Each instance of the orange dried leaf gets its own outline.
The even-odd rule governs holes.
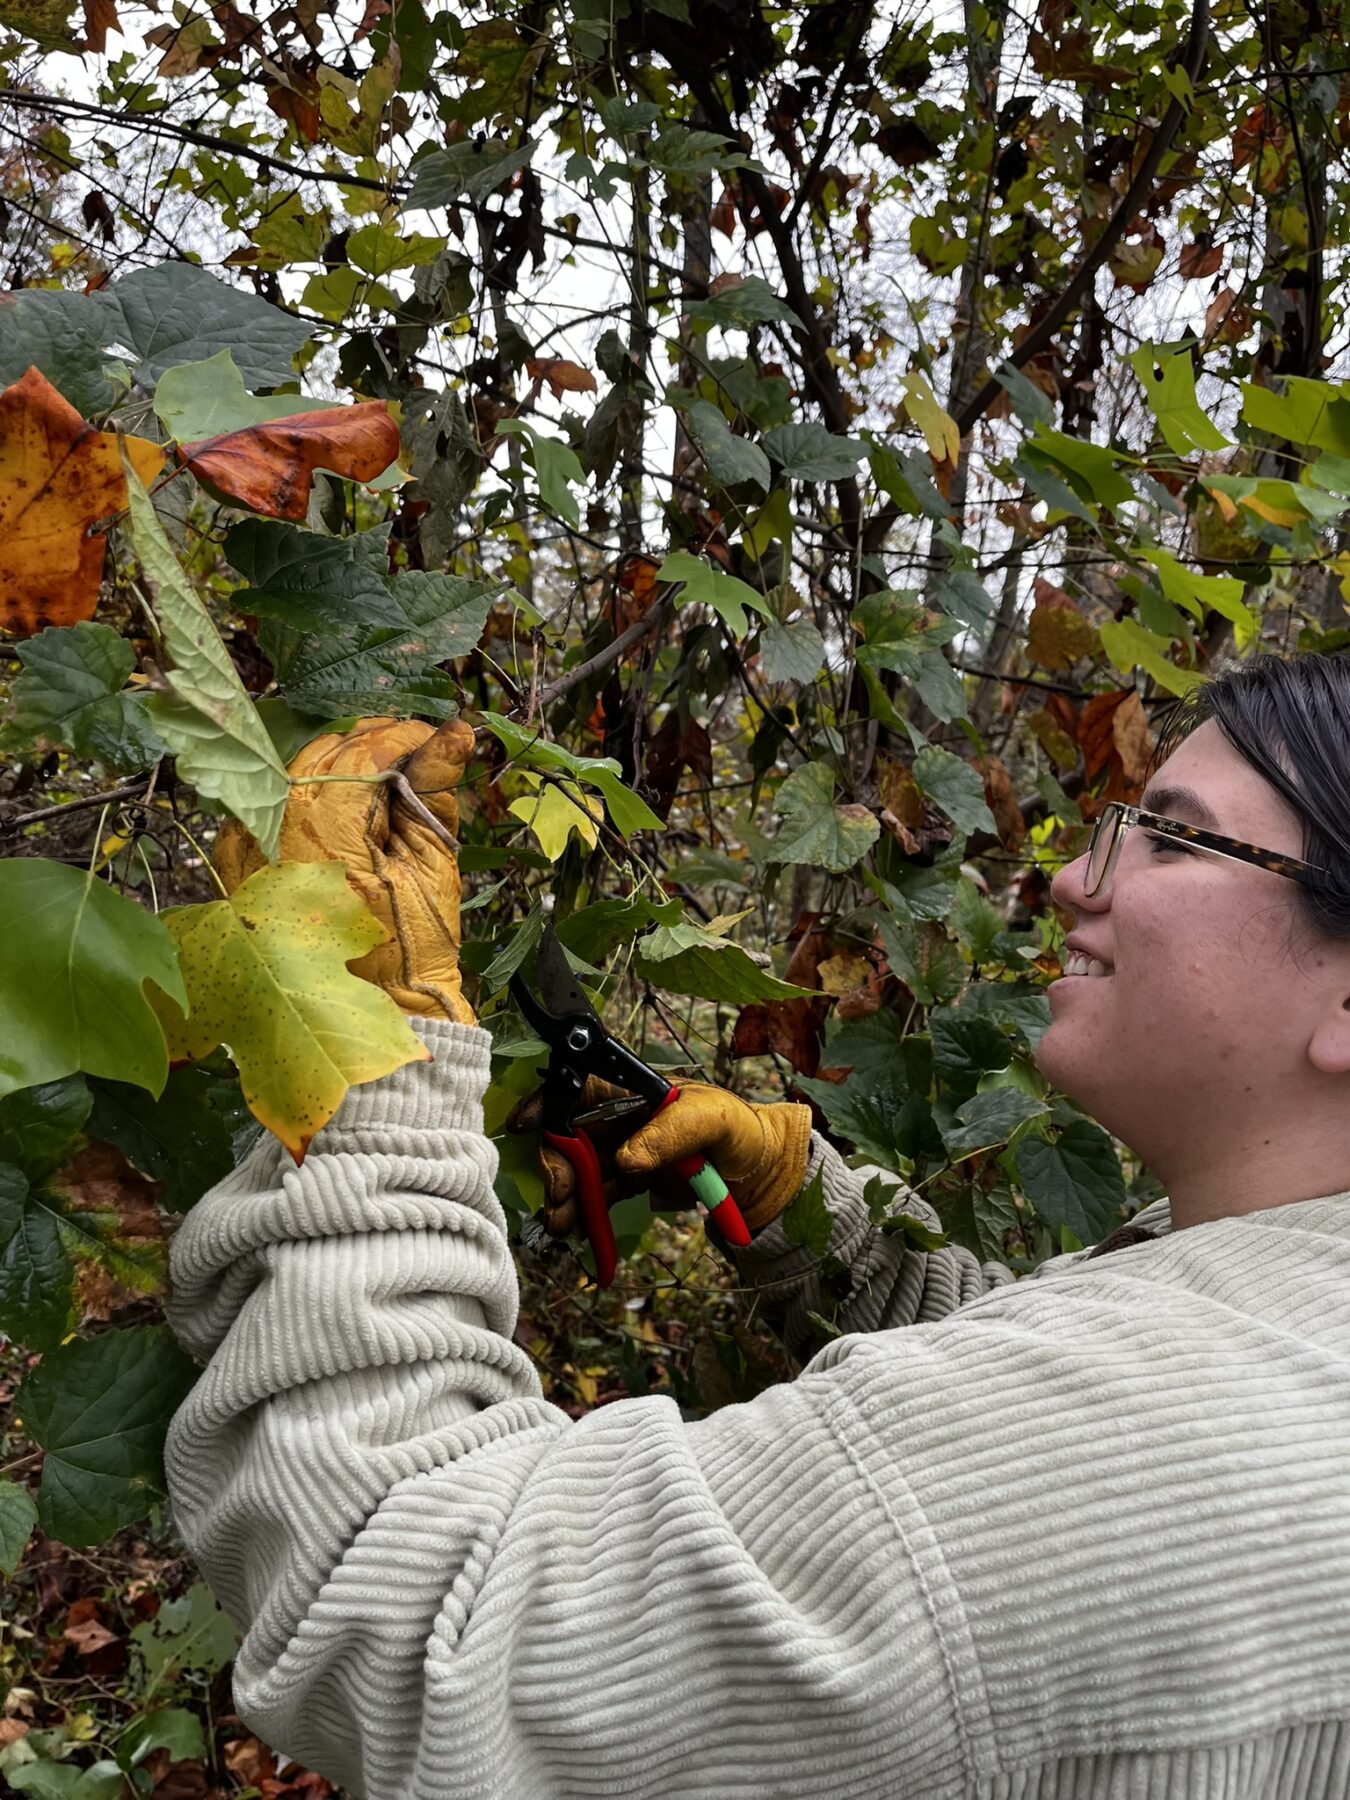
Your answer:
[[[21,379],[0,393],[0,623],[16,635],[31,635],[49,626],[67,626],[93,616],[103,567],[105,535],[89,529],[126,507],[126,488],[115,435],[93,429],[36,368],[30,367]],[[163,467],[164,450],[145,439],[127,438],[128,455],[140,479],[148,485]]]
[[[541,379],[546,382],[554,396],[559,397],[566,392],[597,392],[597,384],[595,376],[575,362],[560,358],[550,359],[527,359],[526,369],[532,379]]]
[[[306,517],[313,475],[320,468],[363,483],[376,479],[397,459],[400,435],[384,400],[359,403],[349,407],[296,414],[181,446],[178,454],[197,477],[243,507],[269,517],[300,522]]]

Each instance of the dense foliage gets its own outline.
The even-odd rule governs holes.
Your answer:
[[[467,718],[479,732],[461,839],[469,991],[497,1045],[488,1124],[498,1134],[540,1057],[506,992],[550,917],[613,1026],[649,1058],[761,1095],[792,1091],[841,1145],[890,1174],[871,1188],[878,1224],[924,1235],[895,1200],[901,1178],[934,1202],[949,1238],[1019,1269],[1101,1237],[1150,1191],[1128,1157],[1034,1070],[1061,933],[1048,885],[1107,799],[1139,797],[1159,711],[1225,654],[1350,642],[1350,384],[1338,384],[1348,108],[1340,10],[1170,3],[882,8],[865,1],[636,0],[251,8],[176,0],[170,14],[89,0],[3,0],[0,19],[0,603],[6,698],[0,790],[0,1327],[18,1354],[11,1479],[0,1480],[1,1560],[98,1545],[159,1510],[162,1431],[193,1373],[160,1322],[165,1236],[264,1122],[299,1156],[350,1083],[375,1078],[413,1053],[393,1006],[346,971],[375,929],[337,875],[280,863],[224,897],[209,869],[214,832],[232,814],[273,854],[295,750],[364,713]],[[659,1385],[693,1410],[750,1392],[784,1368],[697,1226],[624,1203],[621,1288],[595,1295],[575,1255],[540,1245],[532,1144],[502,1134],[501,1196],[519,1219],[528,1343],[556,1399],[574,1408]],[[166,1760],[227,1773],[187,1713],[157,1723],[143,1650],[126,1651],[118,1706],[90,1730],[11,1731],[0,1764],[20,1790],[90,1796],[149,1790]],[[315,1098],[316,1038],[357,1005],[364,1022]],[[824,1212],[808,1192],[788,1228],[823,1256]],[[282,1035],[261,1022],[279,987],[301,996]]]

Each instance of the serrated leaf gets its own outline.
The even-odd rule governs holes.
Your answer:
[[[747,608],[763,614],[769,613],[770,607],[764,596],[741,580],[711,566],[689,552],[677,551],[668,556],[657,571],[657,582],[683,583],[683,591],[677,598],[677,605],[692,603],[708,605],[726,624],[735,637],[744,637],[748,626]]]
[[[152,405],[168,436],[181,445],[233,433],[263,423],[308,412],[341,409],[343,402],[320,400],[297,394],[256,396],[249,393],[229,347],[208,358],[176,364],[161,375],[155,387]]]
[[[818,1169],[815,1175],[805,1183],[794,1199],[779,1217],[784,1235],[789,1243],[802,1248],[817,1261],[823,1260],[829,1250],[833,1221],[824,1197],[822,1172]]]
[[[54,1347],[66,1333],[70,1321],[73,1268],[51,1209],[37,1202],[32,1187],[18,1169],[0,1163],[0,1329],[8,1339],[31,1350],[44,1351]]]
[[[197,1582],[183,1595],[164,1601],[155,1617],[135,1627],[129,1635],[142,1661],[146,1688],[155,1688],[188,1674],[210,1679],[233,1660],[239,1639],[235,1629],[205,1582]]]
[[[949,1156],[954,1160],[1005,1142],[1019,1125],[1048,1111],[1046,1104],[1018,1088],[1009,1086],[991,1089],[974,1095],[956,1108],[956,1124],[942,1133]]]
[[[831,482],[847,479],[856,474],[857,466],[868,453],[868,446],[859,440],[830,433],[824,426],[812,422],[777,427],[765,434],[762,441],[767,452],[783,469],[788,476],[801,480]]]
[[[1066,1225],[1085,1246],[1096,1243],[1116,1225],[1126,1200],[1124,1178],[1114,1145],[1106,1132],[1088,1120],[1073,1120],[1053,1143],[1033,1136],[1023,1140],[1016,1152],[1018,1178],[1039,1217],[1054,1229]]]
[[[456,714],[458,687],[436,666],[475,649],[491,609],[502,590],[497,584],[437,573],[402,572],[389,583],[389,592],[404,621],[400,626],[348,624],[309,634],[278,622],[266,622],[259,631],[259,643],[272,664],[285,697],[293,707],[334,720],[351,715],[413,715],[439,721]]]
[[[27,1434],[46,1452],[38,1502],[39,1523],[48,1534],[75,1548],[98,1545],[120,1527],[140,1519],[163,1491],[162,1450],[168,1423],[196,1379],[197,1369],[163,1326],[112,1331],[93,1339],[72,1341],[49,1351],[21,1388],[17,1406]]]
[[[375,1079],[427,1054],[392,1000],[381,989],[349,972],[346,965],[385,940],[386,932],[349,886],[342,863],[281,863],[256,870],[228,899],[171,910],[164,920],[177,945],[189,1004],[184,1018],[160,1007],[174,1060],[198,1059],[224,1043],[239,1070],[244,1097],[251,1112],[301,1161],[314,1134],[331,1118],[349,1087]]]
[[[985,800],[983,782],[978,772],[961,758],[936,746],[927,745],[916,755],[912,767],[913,776],[921,791],[946,813],[959,830],[967,835],[980,830],[996,833],[995,823]]]
[[[7,925],[0,937],[0,989],[6,1000],[5,1030],[0,1040],[0,1095],[82,1071],[116,1077],[159,1093],[168,1074],[164,1035],[141,987],[148,979],[178,1000],[186,1000],[172,940],[161,921],[86,871],[36,857],[0,860],[0,913]]]
[[[404,202],[405,210],[431,210],[451,205],[460,199],[484,201],[506,180],[529,162],[537,142],[533,138],[514,148],[498,138],[474,139],[429,153],[414,164],[412,186]]]
[[[1147,341],[1126,359],[1140,382],[1167,445],[1175,454],[1185,457],[1197,450],[1213,451],[1228,447],[1230,442],[1199,406],[1191,351],[1188,345],[1159,345]]]
[[[66,1154],[83,1129],[91,1109],[92,1096],[82,1075],[72,1075],[61,1080],[25,1088],[0,1098],[0,1162],[16,1166],[30,1181],[39,1179],[66,1160]]]
[[[711,936],[692,924],[661,925],[637,946],[636,967],[640,977],[669,992],[744,1006],[755,1001],[815,997],[815,992],[781,981],[755,963],[743,949],[724,938]]]
[[[765,493],[770,485],[771,471],[768,457],[760,446],[749,439],[733,433],[722,411],[708,402],[698,400],[689,410],[687,417],[688,428],[700,447],[707,467],[714,480],[727,487],[746,481],[754,482]]]
[[[1012,1043],[993,1020],[978,1013],[958,1012],[945,1008],[933,1013],[930,1019],[935,1065],[950,1086],[972,1088],[981,1075],[1007,1069],[1012,1057]]]
[[[6,742],[26,745],[41,742],[63,745],[82,757],[94,759],[119,772],[135,772],[151,766],[167,749],[152,727],[144,697],[122,691],[136,661],[131,644],[107,626],[83,620],[68,628],[52,627],[14,647],[23,668],[12,689],[13,708],[2,733]]]
[[[617,946],[630,943],[648,926],[655,923],[674,924],[679,920],[681,905],[677,899],[661,904],[636,897],[630,899],[611,898],[595,902],[557,922],[557,937],[574,956],[589,964],[596,965]]]
[[[598,839],[598,822],[603,816],[599,803],[591,800],[574,784],[556,778],[547,781],[528,774],[521,777],[533,790],[530,794],[513,801],[508,810],[531,829],[545,854],[553,863],[560,859],[573,832],[589,847],[594,848]]]
[[[103,314],[104,341],[132,351],[135,379],[151,389],[169,367],[204,360],[228,348],[247,388],[273,388],[294,380],[293,357],[311,336],[311,327],[248,292],[230,286],[190,263],[171,259],[131,272],[89,297]]]
[[[826,650],[824,640],[816,626],[807,619],[795,620],[785,625],[772,618],[765,623],[760,640],[760,659],[766,679],[774,683],[792,680],[804,685],[813,681],[824,665]]]
[[[824,763],[804,763],[785,780],[774,804],[784,820],[770,851],[773,862],[800,863],[840,873],[854,866],[880,835],[880,823],[866,806],[834,803],[835,776]]]
[[[336,625],[359,628],[386,624],[398,629],[408,621],[389,589],[389,527],[383,526],[336,539],[287,524],[248,519],[227,532],[224,545],[226,557],[249,585],[234,595],[233,602],[242,612],[277,619],[301,631],[324,632]]]
[[[856,1150],[883,1168],[899,1173],[902,1160],[911,1160],[940,1145],[927,1097],[909,1090],[898,1070],[855,1073],[841,1084],[799,1076],[795,1084],[821,1107],[832,1132],[853,1145]]]
[[[268,858],[275,857],[289,786],[286,770],[240,680],[216,626],[182,570],[134,470],[126,466],[130,512],[128,532],[173,665],[167,677],[173,698],[159,696],[151,709],[154,726],[175,753],[178,773],[206,796],[218,800],[253,833]]]
[[[106,351],[105,318],[86,295],[64,290],[29,288],[0,294],[0,389],[18,381],[29,367],[36,367],[82,417],[92,418],[109,410],[126,387],[114,385],[111,361]]]
[[[655,141],[644,146],[644,159],[661,172],[689,179],[718,170],[732,169],[744,166],[747,160],[722,133],[692,128],[671,120],[664,127]]]
[[[157,1101],[139,1089],[118,1081],[95,1081],[87,1135],[116,1146],[142,1175],[165,1184],[160,1199],[165,1208],[184,1212],[233,1168],[229,1128],[210,1100],[216,1077],[213,1071],[196,1063],[171,1070],[163,1092]]]
[[[27,1488],[13,1481],[0,1481],[0,1574],[7,1578],[13,1575],[37,1520],[36,1506]]]

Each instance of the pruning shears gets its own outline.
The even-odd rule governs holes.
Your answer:
[[[576,980],[551,924],[542,937],[537,956],[537,995],[517,972],[509,985],[525,1019],[550,1052],[542,1088],[543,1140],[566,1157],[575,1173],[583,1225],[594,1255],[599,1286],[608,1287],[614,1279],[617,1257],[615,1237],[602,1190],[601,1165],[585,1123],[646,1109],[649,1117],[678,1098],[679,1090],[608,1032]],[[727,1243],[744,1248],[752,1241],[738,1206],[715,1168],[700,1154],[692,1154],[674,1165]],[[586,1082],[592,1075],[627,1091],[627,1096],[585,1113],[579,1111]]]

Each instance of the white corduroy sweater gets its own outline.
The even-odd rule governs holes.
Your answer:
[[[543,1399],[534,1367],[512,1340],[518,1289],[480,1118],[489,1039],[470,1027],[418,1024],[437,1059],[351,1093],[298,1171],[270,1138],[187,1217],[172,1249],[175,1330],[208,1366],[171,1428],[167,1468],[177,1520],[203,1570],[245,1634],[235,1673],[239,1712],[271,1744],[372,1800],[545,1800],[565,1796],[947,1800],[1346,1800],[1350,1793],[1350,1195],[1310,1200],[1168,1234],[1165,1202],[1148,1210],[1158,1241],[1047,1265],[1037,1279],[997,1287],[960,1251],[927,1256],[867,1231],[859,1179],[819,1144],[838,1252],[855,1273],[854,1324],[873,1328],[830,1344],[796,1381],[689,1425],[668,1399],[626,1400],[573,1423]],[[751,1279],[810,1282],[775,1225],[741,1259]]]

